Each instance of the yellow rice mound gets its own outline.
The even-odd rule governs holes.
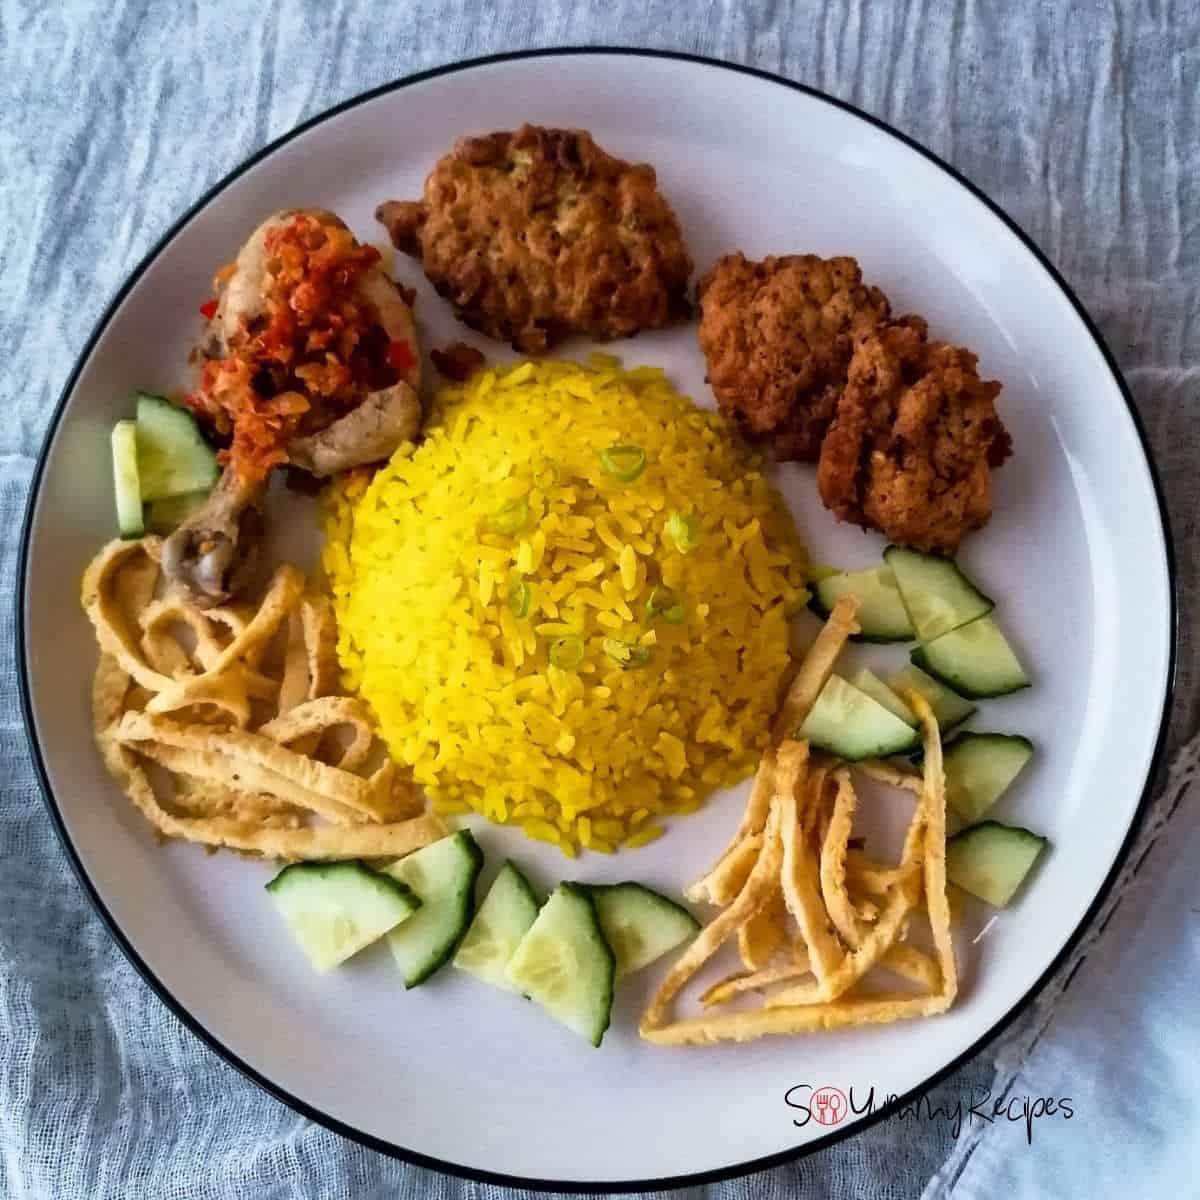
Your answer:
[[[605,852],[646,843],[662,834],[661,816],[695,811],[708,793],[748,775],[762,752],[789,661],[789,618],[805,600],[805,556],[790,515],[754,457],[720,416],[698,410],[655,369],[621,370],[616,359],[594,355],[587,365],[549,361],[489,369],[439,393],[423,443],[402,448],[373,479],[354,475],[329,489],[324,560],[339,621],[339,654],[348,687],[370,702],[391,755],[410,767],[441,813],[475,811],[574,854],[579,846]]]

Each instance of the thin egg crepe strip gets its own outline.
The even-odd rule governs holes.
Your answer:
[[[915,794],[920,794],[922,787],[922,777],[919,773],[884,760],[868,760],[854,762],[853,767],[868,777],[893,787],[909,791]]]
[[[729,904],[742,889],[759,855],[762,845],[762,834],[758,833],[748,837],[729,849],[710,874],[685,889],[685,896],[694,901],[707,900],[714,904],[722,906]]]
[[[777,743],[792,734],[803,722],[832,671],[838,657],[850,636],[860,631],[855,618],[859,600],[850,593],[837,600],[829,617],[806,654],[788,689],[772,730],[773,741]],[[756,774],[749,803],[729,845],[706,875],[685,890],[685,895],[692,900],[712,899],[710,880],[747,837],[760,832],[765,823],[774,785],[775,766],[772,753],[769,749],[763,756]]]
[[[903,942],[897,942],[888,948],[879,961],[880,966],[919,986],[932,993],[937,991],[941,984],[941,972],[936,962],[929,955],[917,948]]]
[[[326,697],[314,700],[307,700],[287,710],[258,728],[255,733],[284,746],[294,747],[297,741],[315,735],[319,736],[333,729],[343,727],[352,730],[352,738],[334,765],[345,771],[358,771],[367,761],[374,738],[370,712],[365,702],[353,697]]]
[[[957,995],[958,981],[951,929],[951,918],[947,895],[946,864],[946,803],[942,748],[939,727],[930,707],[924,697],[910,690],[904,698],[921,721],[924,747],[923,764],[924,790],[922,800],[925,822],[924,867],[924,897],[941,977],[941,992],[930,1011],[939,1012],[948,1009]]]
[[[802,951],[801,956],[796,960],[774,964],[755,971],[730,975],[708,988],[700,997],[700,1003],[707,1008],[727,1001],[744,992],[758,990],[775,984],[792,981],[810,973],[810,967]]]
[[[867,998],[841,999],[829,1002],[802,1006],[764,1008],[684,1019],[667,1026],[641,1026],[642,1038],[660,1045],[713,1045],[724,1041],[745,1042],[769,1035],[791,1035],[873,1024],[888,1024],[901,1019],[930,1015],[932,999],[899,993],[880,993]]]
[[[327,596],[309,594],[300,603],[300,615],[309,668],[308,699],[316,699],[334,694],[338,689],[339,666],[336,653],[337,631],[332,603]]]
[[[288,750],[260,734],[233,729],[219,731],[180,724],[167,718],[127,712],[116,727],[115,736],[124,743],[146,742],[199,752],[214,752],[226,759],[263,769],[292,783],[304,792],[378,820],[385,818],[371,781]]]
[[[783,845],[782,886],[788,909],[800,930],[815,975],[819,981],[831,976],[845,956],[843,950],[829,926],[820,894],[818,871],[815,856],[803,835],[801,805],[819,803],[821,798],[810,786],[803,769],[807,754],[807,743],[787,741],[778,751],[777,792],[783,803],[782,835]],[[823,792],[824,775],[817,784]]]
[[[258,792],[276,797],[290,805],[315,813],[334,824],[345,825],[360,823],[364,818],[351,808],[298,785],[294,781],[255,763],[233,758],[216,751],[173,746],[155,741],[124,738],[118,732],[117,739],[144,758],[157,763],[175,773],[238,791]]]
[[[309,682],[310,676],[305,636],[299,612],[295,609],[288,615],[288,629],[284,657],[284,669],[278,695],[278,713],[282,716],[309,698]]]
[[[787,941],[787,909],[778,882],[763,907],[738,930],[738,950],[747,971],[756,971],[767,966]]]
[[[763,835],[763,845],[757,861],[740,893],[711,923],[702,929],[670,970],[643,1015],[640,1026],[643,1031],[662,1024],[672,1001],[686,983],[742,923],[757,912],[770,895],[770,890],[778,880],[782,859],[780,828],[782,803],[777,795],[772,801]]]
[[[838,933],[847,946],[855,949],[861,940],[857,917],[848,892],[846,869],[846,859],[857,800],[847,771],[841,770],[834,775],[837,786],[835,802],[827,831],[822,839],[819,871],[822,895],[829,917]]]
[[[834,969],[810,984],[801,984],[772,995],[766,1000],[767,1007],[775,1007],[815,1003],[836,999],[849,990],[877,963],[885,952],[897,939],[903,924],[916,902],[916,889],[909,883],[898,885],[889,897],[875,925],[860,940],[856,949],[844,956]]]
[[[258,659],[282,623],[301,598],[305,579],[298,569],[288,564],[283,564],[276,569],[263,600],[251,619],[232,639],[208,669],[218,674],[242,658],[251,665],[256,665]]]
[[[118,539],[107,544],[87,566],[81,584],[81,603],[93,627],[102,652],[111,655],[136,682],[155,693],[172,686],[173,678],[153,669],[146,661],[124,615],[119,608],[114,581],[118,571],[131,559],[147,553],[148,538],[141,541],[125,541]]]
[[[443,824],[432,813],[397,823],[344,826],[314,826],[298,829],[265,828],[256,822],[227,818],[192,819],[173,816],[162,808],[133,751],[116,739],[113,732],[121,718],[130,677],[113,655],[102,654],[93,682],[93,719],[97,743],[106,766],[129,800],[162,836],[288,860],[335,860],[347,858],[400,857],[445,835]]]

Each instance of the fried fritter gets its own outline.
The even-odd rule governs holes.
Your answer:
[[[878,288],[864,285],[857,261],[849,256],[824,259],[812,254],[769,257],[759,262],[749,261],[740,252],[722,257],[702,279],[698,288],[701,310],[699,341],[706,358],[708,379],[723,413],[735,417],[748,435],[772,440],[777,459],[815,461],[844,383],[855,341],[890,315],[888,300]]]
[[[953,555],[965,533],[985,525],[991,514],[990,470],[1000,466],[1011,452],[1011,440],[998,417],[994,402],[1001,389],[1000,382],[979,379],[976,356],[964,349],[928,340],[925,322],[917,316],[885,324],[861,340],[850,363],[848,380],[822,447],[817,480],[824,504],[841,519],[878,529],[894,542],[925,551]]]
[[[519,130],[460,139],[451,153],[440,159],[427,179],[421,202],[384,202],[376,212],[397,249],[418,259],[438,292],[453,303],[464,323],[526,352],[540,352],[573,333],[609,340],[668,325],[690,315],[686,294],[692,267],[675,213],[657,189],[654,169],[646,164],[631,165],[604,152],[586,131],[523,126]]]

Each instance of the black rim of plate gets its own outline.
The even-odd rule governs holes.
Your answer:
[[[128,960],[173,1014],[206,1045],[253,1082],[297,1112],[344,1137],[395,1158],[471,1180],[519,1188],[600,1193],[676,1188],[726,1180],[788,1163],[860,1133],[944,1079],[1002,1032],[1044,987],[1091,924],[1123,864],[1146,815],[1151,789],[1162,759],[1175,685],[1178,613],[1176,568],[1163,488],[1135,404],[1116,363],[1099,330],[1065,279],[1027,233],[976,185],[924,146],[875,116],[819,90],[766,71],[689,53],[638,48],[584,46],[506,52],[452,63],[413,74],[355,96],[306,121],[256,152],[214,185],[171,225],[119,289],[83,348],[58,399],[33,473],[19,547],[16,607],[17,664],[23,716],[41,789],[61,844],[89,900]],[[495,1173],[441,1160],[356,1130],[289,1093],[242,1060],[202,1026],[152,972],[111,915],[71,841],[52,789],[36,734],[26,658],[26,580],[30,540],[40,486],[49,451],[71,393],[96,344],[130,290],[159,255],[192,218],[249,169],[287,143],[314,126],[377,97],[441,76],[508,61],[583,54],[670,59],[743,74],[799,92],[849,113],[888,134],[940,168],[993,213],[1032,254],[1071,303],[1104,358],[1131,416],[1152,482],[1164,536],[1168,584],[1169,651],[1162,712],[1154,748],[1138,805],[1118,854],[1084,917],[1044,973],[1004,1016],[964,1051],[895,1102],[849,1127],[774,1154],[712,1170],[670,1177],[616,1181],[553,1180]]]

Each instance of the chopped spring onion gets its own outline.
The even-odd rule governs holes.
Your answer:
[[[558,463],[553,458],[543,458],[536,467],[533,476],[533,484],[541,490],[547,490],[553,487],[560,479],[561,473]]]
[[[605,638],[602,644],[604,652],[610,659],[626,670],[644,666],[651,660],[651,648],[615,638]]]
[[[585,648],[582,639],[574,635],[563,637],[554,641],[549,648],[549,661],[551,665],[564,671],[576,671],[584,659]]]
[[[529,506],[526,497],[521,497],[508,502],[495,512],[490,519],[489,526],[492,531],[504,535],[510,535],[521,531],[527,525],[529,518]]]
[[[614,445],[600,452],[599,456],[603,471],[624,483],[631,483],[638,479],[646,468],[646,454],[641,448],[630,445]]]
[[[684,620],[684,607],[678,596],[672,589],[660,585],[653,588],[646,604],[647,617],[652,620],[661,619],[670,624],[682,624]]]
[[[699,545],[701,532],[698,520],[691,514],[685,514],[673,509],[664,526],[664,534],[681,554],[688,554]]]
[[[531,599],[531,590],[528,584],[522,579],[515,579],[510,586],[508,594],[508,601],[509,607],[514,616],[519,619],[525,618],[529,614]]]

